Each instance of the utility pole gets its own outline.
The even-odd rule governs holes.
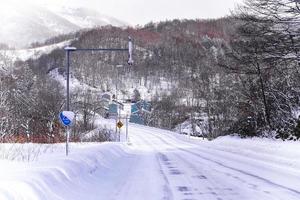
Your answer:
[[[67,60],[65,61],[67,62],[66,67],[66,85],[67,83],[66,92],[66,111],[70,111],[70,102],[69,85],[69,79],[70,57],[70,52],[72,51],[76,51],[76,48],[74,47],[67,47],[65,48]],[[70,132],[70,128],[68,125],[66,128],[66,156],[68,156],[69,152],[69,144]]]
[[[97,51],[102,52],[116,52],[120,51],[121,52],[126,52],[127,50],[129,57],[127,62],[130,66],[131,65],[133,64],[132,54],[133,46],[131,38],[129,36],[128,48],[81,48],[71,47],[69,46],[64,48],[64,49],[66,52],[66,111],[70,111],[70,93],[69,88],[70,64],[70,58],[71,52],[93,52]],[[69,126],[67,126],[66,135],[66,156],[68,156],[69,152],[69,139],[71,132],[71,130]]]

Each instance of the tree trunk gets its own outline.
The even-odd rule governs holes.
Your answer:
[[[270,124],[271,126],[270,119],[270,115],[267,103],[265,91],[265,85],[263,80],[261,71],[259,63],[256,64],[257,68],[258,76],[259,76],[260,84],[263,100],[264,107],[265,113],[265,119],[267,124],[269,128],[271,127]]]

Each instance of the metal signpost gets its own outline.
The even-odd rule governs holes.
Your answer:
[[[128,142],[128,125],[129,127],[128,119],[128,115],[126,115],[126,142]]]
[[[66,103],[66,111],[70,111],[70,97],[69,86],[69,82],[70,70],[69,72],[70,66],[70,53],[73,52],[85,52],[89,51],[92,52],[96,51],[103,52],[118,52],[116,51],[124,52],[128,52],[128,59],[127,63],[130,65],[134,64],[133,63],[132,55],[133,47],[132,41],[130,37],[129,36],[128,47],[128,48],[83,48],[70,47],[70,46],[64,48],[64,49],[66,52],[66,87],[67,85],[66,92],[66,98],[67,96]],[[67,126],[66,143],[66,154],[68,157],[68,151],[69,153],[68,146],[70,132],[71,131],[69,126]]]
[[[73,121],[75,117],[75,113],[70,111],[63,111],[59,114],[59,118],[62,124],[67,128],[66,137],[66,156],[68,156],[69,152],[69,143],[70,131],[70,127],[73,123]]]
[[[119,129],[119,131],[116,131],[116,134],[119,134],[117,135],[119,143],[120,141],[120,133],[121,129],[124,125],[124,124],[121,120],[123,119],[124,120],[125,118],[126,122],[125,120],[126,127],[125,132],[126,130],[125,135],[125,139],[127,143],[128,141],[128,133],[129,121],[128,123],[129,119],[128,115],[127,113],[125,117],[123,117],[120,115],[116,118],[119,120],[116,120],[116,129]]]
[[[117,126],[119,130],[117,134],[118,134],[118,142],[122,141],[121,140],[121,128],[123,127],[123,123],[121,122],[121,118],[120,115],[118,120],[120,121],[117,122]]]

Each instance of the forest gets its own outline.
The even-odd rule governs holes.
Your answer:
[[[72,141],[79,141],[81,133],[94,129],[93,120],[94,114],[102,114],[100,97],[102,93],[111,92],[123,100],[135,98],[139,96],[151,102],[153,111],[145,116],[147,125],[172,130],[186,123],[190,124],[193,135],[206,137],[210,139],[229,134],[237,134],[243,137],[266,137],[287,140],[296,140],[300,139],[300,30],[300,3],[296,0],[246,0],[244,5],[237,8],[230,16],[219,19],[201,20],[175,20],[156,23],[151,22],[143,26],[123,28],[106,26],[49,39],[45,44],[33,44],[34,47],[52,44],[67,40],[71,41],[70,45],[79,48],[126,48],[129,35],[134,40],[134,65],[128,66],[126,62],[129,55],[115,52],[109,53],[71,53],[71,77],[90,87],[78,87],[71,92],[71,109],[82,118],[74,126]],[[65,74],[65,52],[62,48],[55,50],[36,59],[15,62],[8,56],[0,53],[0,141],[37,142],[61,142],[64,138],[64,129],[58,121],[58,115],[65,105],[64,86],[52,77]]]

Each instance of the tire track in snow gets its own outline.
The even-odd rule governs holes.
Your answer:
[[[155,155],[158,163],[159,165],[159,169],[161,173],[166,184],[164,186],[164,195],[163,200],[173,200],[173,194],[171,189],[170,188],[170,183],[168,179],[166,174],[165,173],[162,168],[162,165],[160,160],[159,155],[157,152]]]
[[[204,160],[211,162],[225,168],[238,172],[244,175],[249,176],[253,178],[257,179],[266,183],[274,186],[288,191],[300,196],[300,191],[285,186],[274,182],[265,178],[259,176],[234,167],[229,166],[220,162],[207,157],[195,152],[177,146],[167,141],[163,138],[154,133],[149,131],[144,131],[147,132],[154,136],[160,140],[164,143],[177,148],[179,150],[193,155]],[[181,142],[191,145],[195,146],[194,145],[184,141]],[[173,140],[176,138],[172,138]],[[169,138],[171,138],[170,135]]]
[[[176,198],[175,199],[189,200],[206,199],[213,199],[222,200],[221,196],[224,195],[224,191],[217,191],[218,188],[214,187],[216,184],[211,181],[212,180],[206,178],[203,174],[203,172],[199,172],[199,170],[196,170],[197,167],[193,165],[192,170],[190,166],[191,163],[187,164],[179,155],[180,152],[172,151],[173,145],[168,144],[164,143],[154,135],[150,134],[146,135],[140,133],[135,135],[137,137],[142,140],[156,152],[158,162],[160,163],[162,173],[168,183],[168,189],[170,185]],[[164,146],[160,145],[162,144],[167,144]],[[135,132],[141,132],[140,130]],[[168,191],[172,191],[169,188]],[[169,194],[164,196],[170,196]],[[166,151],[163,149],[166,148]]]
[[[160,160],[158,151],[156,146],[155,146],[143,137],[139,136],[141,135],[136,134],[141,141],[143,141],[144,144],[146,144],[151,147],[155,150],[155,157],[157,161],[158,166],[160,173],[162,176],[165,183],[164,188],[163,186],[163,191],[164,195],[162,199],[163,200],[174,200],[172,191],[170,187],[170,183],[168,179],[166,174],[165,173],[162,168],[162,165]]]

